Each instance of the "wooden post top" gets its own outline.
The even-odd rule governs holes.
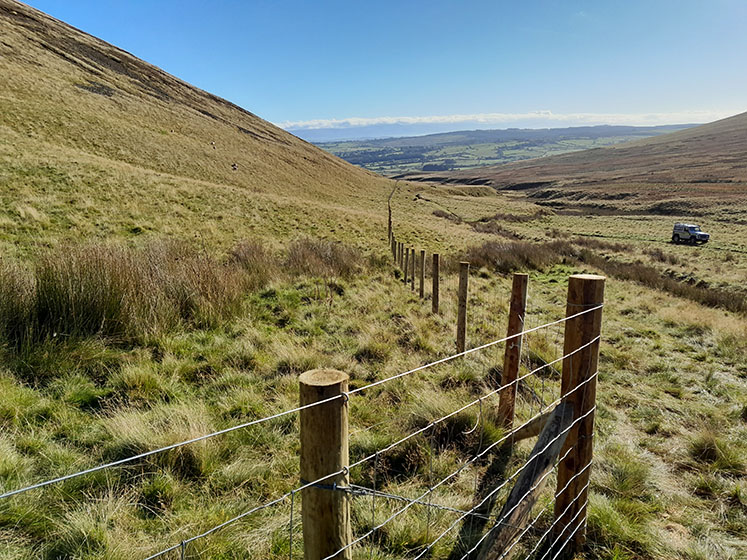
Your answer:
[[[592,274],[576,274],[570,276],[569,279],[575,279],[587,281],[603,281],[607,278],[604,276]]]
[[[300,375],[299,380],[302,384],[309,386],[316,386],[323,387],[335,385],[350,379],[347,373],[338,370],[330,369],[315,369],[304,372]]]

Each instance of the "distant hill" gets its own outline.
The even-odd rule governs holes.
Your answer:
[[[155,233],[222,238],[243,234],[280,235],[292,231],[338,232],[349,211],[358,216],[362,209],[383,208],[390,188],[386,181],[341,160],[229,102],[197,88],[124,51],[19,2],[0,0],[0,185],[4,202],[0,208],[0,242],[15,247],[60,240]]]
[[[446,171],[486,166],[611,145],[631,140],[649,137],[687,128],[695,125],[677,125],[646,127],[598,125],[547,129],[516,129],[459,131],[426,135],[353,141],[316,143],[317,145],[351,163],[385,175],[398,175],[406,172],[421,171]]]
[[[521,191],[542,204],[567,209],[606,211],[626,210],[634,212],[675,213],[717,213],[728,219],[740,217],[747,204],[747,112],[715,122],[629,143],[502,165],[466,170],[431,173],[408,173],[399,177],[410,180],[454,184],[486,185],[499,189]]]

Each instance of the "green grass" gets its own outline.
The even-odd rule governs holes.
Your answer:
[[[563,317],[568,274],[608,271],[600,366],[586,558],[737,558],[746,545],[745,468],[747,461],[747,325],[735,302],[743,301],[747,243],[734,234],[734,225],[717,205],[703,209],[713,241],[699,248],[668,245],[672,222],[689,217],[639,214],[646,201],[617,208],[621,215],[570,215],[514,192],[399,182],[391,201],[398,240],[443,255],[442,313],[438,316],[399,280],[386,255],[386,202],[394,184],[345,164],[243,112],[156,73],[145,82],[165,80],[170,100],[144,95],[137,81],[103,68],[97,79],[115,91],[111,98],[75,86],[89,80],[92,61],[76,50],[75,65],[38,45],[66,38],[100,50],[102,45],[43,20],[49,34],[33,39],[2,19],[3,41],[26,58],[0,57],[2,111],[0,115],[0,371],[0,488],[8,490],[282,411],[298,405],[297,374],[319,366],[347,371],[355,388],[450,354],[454,347],[456,262],[467,255],[472,262],[468,346],[504,336],[511,270],[530,271],[528,327]],[[0,535],[4,558],[134,558],[182,541],[298,485],[298,425],[290,415],[156,457],[0,502]],[[351,459],[362,458],[495,387],[504,349],[500,346],[351,398]],[[485,401],[481,415],[473,407],[383,458],[376,473],[370,464],[352,471],[352,481],[412,497],[427,490],[432,477],[448,475],[480,448],[499,438],[494,403]],[[287,558],[290,504],[285,502],[190,545],[190,557]],[[391,560],[407,555],[454,522],[453,513],[432,512],[428,528],[424,508],[415,506],[372,541],[371,557]],[[433,501],[459,509],[469,509],[492,456],[434,492]],[[527,336],[522,373],[561,356],[562,326]],[[523,421],[537,411],[537,400],[557,397],[559,375],[548,370],[520,387],[518,417]],[[491,157],[484,145],[468,149],[443,149],[438,155],[473,164]],[[358,535],[371,526],[371,499],[353,499],[354,529]],[[433,551],[433,558],[447,558],[456,541],[451,533]],[[382,521],[401,504],[377,500],[375,520]],[[509,461],[510,472],[526,459],[532,444],[526,441]],[[504,146],[505,157],[525,157],[527,146]],[[302,554],[298,525],[293,554]],[[538,530],[549,528],[551,515],[540,520]],[[551,508],[548,495],[537,508]]]
[[[304,250],[320,250],[322,255],[352,255],[355,274],[347,274],[349,260],[331,276],[325,264],[323,277],[276,267],[264,286],[246,287],[237,311],[214,324],[180,322],[145,339],[123,344],[99,331],[79,334],[76,339],[37,345],[33,372],[45,383],[37,384],[10,369],[2,379],[4,397],[0,417],[13,431],[3,442],[2,485],[6,489],[192,437],[295,406],[298,374],[313,367],[334,367],[350,373],[353,388],[445,354],[453,343],[455,277],[445,275],[443,316],[437,317],[396,279],[390,266],[357,256],[349,247],[304,241]],[[676,517],[688,531],[691,551],[699,551],[725,529],[732,539],[744,528],[742,472],[746,451],[738,442],[742,432],[724,409],[690,398],[710,382],[697,376],[699,363],[694,355],[677,376],[677,383],[689,391],[678,395],[661,388],[669,358],[659,358],[641,379],[645,390],[625,382],[648,358],[621,360],[603,368],[599,392],[598,436],[589,517],[589,555],[607,558],[662,558],[681,549],[662,535],[657,522],[662,514],[673,515],[695,499],[723,503],[730,516],[726,527],[705,507],[698,518]],[[125,558],[134,551],[143,554],[205,529],[291,488],[297,476],[297,425],[292,416],[157,456],[119,470],[84,478],[3,503],[4,537],[19,558],[64,556]],[[367,455],[489,390],[492,365],[501,359],[503,347],[382,388],[351,401],[351,459]],[[430,438],[418,438],[382,457],[376,473],[378,487],[415,497],[431,477],[445,477],[479,448],[501,437],[490,406],[480,418],[474,408],[450,419]],[[287,503],[200,542],[191,551],[229,556],[250,545],[262,559],[287,554]],[[509,279],[486,269],[470,278],[472,294],[489,305],[473,306],[468,337],[471,345],[503,335]],[[531,281],[530,327],[562,314],[563,280],[574,268],[549,265]],[[604,351],[631,352],[626,332],[638,319],[616,312],[635,301],[636,308],[647,304],[625,286],[609,283]],[[375,556],[393,558],[416,550],[426,539],[422,509],[415,508],[376,539]],[[670,329],[668,305],[648,317],[652,335],[637,339],[652,355],[654,346],[677,347],[682,328]],[[465,509],[486,465],[480,465],[440,491],[439,502]],[[561,331],[528,337],[532,364],[553,359],[560,351]],[[370,499],[355,498],[356,532],[370,525]],[[703,471],[683,477],[662,467],[679,444],[685,449],[674,468]],[[430,536],[447,528],[454,518],[443,511],[431,518]],[[733,408],[744,397],[744,386],[736,385],[718,398]],[[374,473],[370,465],[352,471],[353,482],[372,485]],[[719,427],[720,435],[692,439],[688,424],[694,433],[706,422]],[[532,390],[548,399],[559,381],[551,376]],[[689,336],[721,340],[720,328],[688,330]],[[532,410],[532,394],[520,392],[520,416]],[[397,503],[379,503],[377,517],[396,512]],[[437,547],[437,557],[447,556],[455,534]],[[642,411],[628,422],[620,412],[628,406]],[[225,261],[253,269],[232,252]],[[266,253],[270,262],[286,262],[282,254]],[[710,531],[710,541],[699,538],[703,527]],[[438,451],[432,463],[428,459],[432,444]],[[629,434],[621,439],[617,426],[625,426]],[[38,504],[32,514],[26,503]]]

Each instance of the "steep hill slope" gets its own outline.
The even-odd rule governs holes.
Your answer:
[[[371,207],[370,199],[383,200],[389,192],[386,181],[346,163],[276,127],[225,100],[198,89],[117,48],[14,0],[0,0],[0,180],[3,204],[0,213],[0,236],[7,242],[29,243],[36,233],[52,238],[148,230],[193,233],[192,227],[224,221],[224,231],[235,231],[249,215],[260,234],[262,228],[284,230],[277,220],[295,219],[287,207],[294,205],[301,230],[306,213],[318,213],[322,232],[325,215],[334,215],[330,230],[345,221],[343,208],[356,212]]]
[[[573,205],[575,201],[588,201],[577,206],[590,210],[594,208],[611,211],[615,209],[664,213],[677,210],[708,210],[717,212],[733,210],[735,201],[741,207],[746,203],[747,187],[747,112],[732,117],[686,130],[624,144],[498,166],[447,173],[409,174],[406,179],[450,183],[481,184],[511,190],[527,190],[530,196],[539,199],[553,199],[552,205]]]

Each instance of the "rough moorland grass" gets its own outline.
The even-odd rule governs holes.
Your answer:
[[[208,328],[239,313],[246,292],[262,287],[279,274],[278,257],[258,241],[241,241],[224,261],[182,242],[163,241],[136,248],[113,244],[96,244],[58,249],[45,253],[25,268],[16,263],[4,263],[0,271],[0,336],[12,349],[23,350],[45,341],[83,338],[96,335],[123,341],[143,341],[173,329],[182,324]],[[338,243],[307,238],[292,242],[288,247],[283,269],[285,275],[296,276],[306,274],[328,278],[337,277],[348,278],[361,268],[362,258],[358,250]]]
[[[558,262],[564,254],[569,254],[573,252],[572,248],[567,242],[555,241],[550,243],[540,244],[519,241],[507,242],[488,241],[479,246],[474,246],[467,249],[463,256],[464,260],[469,261],[472,266],[483,267],[505,274],[516,270],[542,270]]]
[[[718,307],[732,311],[743,313],[747,312],[747,299],[741,294],[737,292],[724,290],[716,287],[685,283],[664,274],[654,267],[638,262],[624,262],[607,258],[586,249],[581,251],[580,260],[593,266],[618,279],[635,281],[648,287],[661,290],[676,296],[685,298],[712,307]]]
[[[463,260],[469,261],[473,267],[484,267],[503,274],[520,270],[543,270],[566,259],[591,265],[618,279],[628,280],[712,307],[721,308],[741,313],[747,312],[747,300],[741,293],[701,284],[686,283],[664,273],[653,266],[638,262],[625,262],[596,253],[591,249],[621,252],[630,252],[634,249],[630,245],[601,241],[596,239],[579,237],[571,241],[559,240],[542,243],[534,243],[526,241],[513,241],[509,242],[489,241],[482,244],[469,247],[459,256]],[[649,250],[648,254],[657,262],[674,262],[676,257],[665,254],[659,250]]]
[[[361,256],[359,252],[349,246],[331,241],[308,238],[304,238],[289,243],[285,264],[289,272],[300,275],[304,274],[312,276],[327,277],[337,276],[344,278],[349,278],[361,269]]]
[[[79,338],[94,335],[123,339],[142,339],[172,328],[182,321],[196,325],[211,325],[235,312],[240,303],[245,278],[238,267],[226,265],[206,254],[177,243],[158,243],[143,249],[132,249],[117,245],[91,245],[50,252],[42,256],[27,269],[6,266],[2,273],[2,287],[0,291],[0,326],[4,340],[16,349],[23,349],[43,340]]]

